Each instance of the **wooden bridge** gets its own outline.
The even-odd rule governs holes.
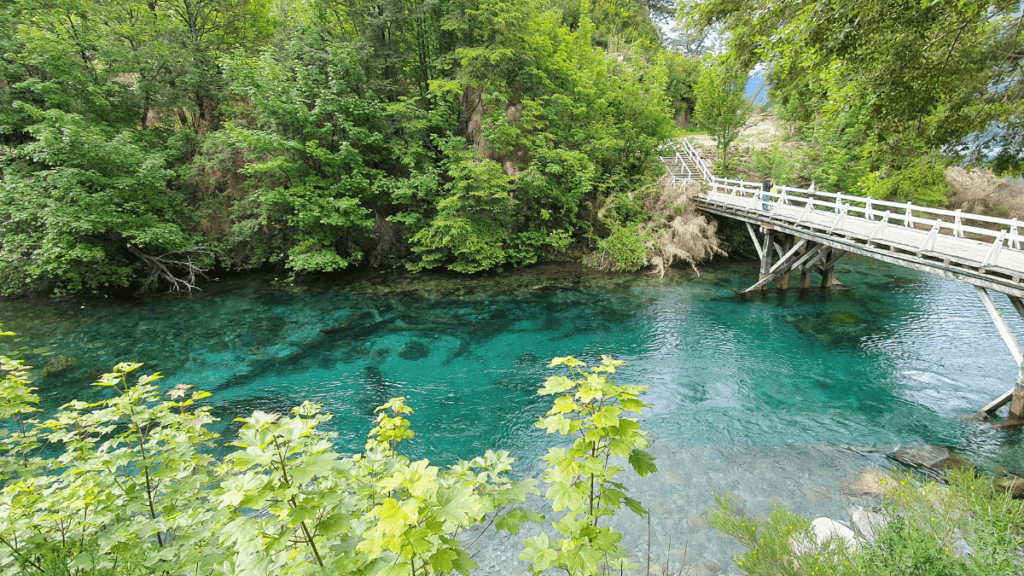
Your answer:
[[[691,143],[684,138],[681,149],[671,145],[660,148],[659,155],[677,185],[695,181],[705,184],[703,192],[696,198],[698,208],[706,213],[745,222],[760,259],[759,281],[740,293],[768,290],[773,281],[781,291],[789,288],[790,274],[800,273],[799,289],[809,289],[812,273],[820,274],[820,288],[827,290],[839,285],[834,278],[835,263],[848,254],[856,254],[973,284],[1020,368],[1016,386],[980,411],[990,415],[1009,402],[1011,419],[1024,418],[1024,352],[993,300],[990,291],[1004,293],[1018,314],[1024,317],[1024,242],[1017,219],[1007,219],[873,199],[865,197],[778,185],[774,193],[763,192],[761,183],[715,177]]]

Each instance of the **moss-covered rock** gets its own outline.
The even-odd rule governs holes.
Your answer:
[[[75,357],[60,355],[55,358],[42,367],[39,373],[39,377],[44,377],[70,368],[78,364],[78,360]]]

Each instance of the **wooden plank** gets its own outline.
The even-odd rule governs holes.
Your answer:
[[[809,270],[824,254],[828,247],[823,245],[818,245],[813,249],[804,253],[798,261],[794,264],[793,268],[799,267],[805,270]]]
[[[759,257],[759,259],[764,259],[764,253],[762,248],[758,240],[755,232],[751,223],[747,222],[746,226],[751,237]]]
[[[979,412],[991,415],[995,413],[1000,408],[1010,402],[1016,389],[1016,387],[998,397],[979,411]]]
[[[994,266],[997,264],[1000,252],[1001,252],[1004,240],[1006,235],[1006,231],[1001,231],[996,239],[993,243],[991,249],[982,262],[981,268],[983,269],[990,263]]]
[[[802,239],[791,249],[781,256],[779,262],[774,265],[769,271],[769,273],[775,272],[776,270],[788,260],[798,251],[805,245],[807,244],[808,240]]]
[[[996,307],[991,297],[986,289],[979,286],[975,286],[977,291],[994,322],[999,332],[1018,365],[1020,366],[1024,357],[1020,347],[1010,328],[1001,314]]]

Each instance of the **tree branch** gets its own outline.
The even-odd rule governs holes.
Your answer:
[[[149,273],[143,285],[136,294],[140,294],[147,291],[161,282],[169,283],[169,291],[177,292],[199,290],[197,277],[202,276],[204,279],[206,270],[192,260],[191,254],[202,254],[208,256],[217,255],[214,250],[207,248],[197,248],[164,254],[159,256],[147,254],[135,247],[129,245],[128,249],[147,265]],[[184,260],[169,259],[176,254],[178,258],[185,256]],[[181,273],[173,271],[179,269]]]

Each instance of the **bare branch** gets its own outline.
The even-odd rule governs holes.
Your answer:
[[[147,278],[137,294],[144,293],[162,282],[169,284],[169,291],[176,292],[197,290],[201,291],[197,284],[199,276],[205,278],[206,269],[192,259],[192,254],[200,254],[211,257],[217,255],[213,249],[201,247],[175,252],[167,253],[159,256],[147,254],[135,247],[128,246],[129,250],[147,265],[149,273]]]

